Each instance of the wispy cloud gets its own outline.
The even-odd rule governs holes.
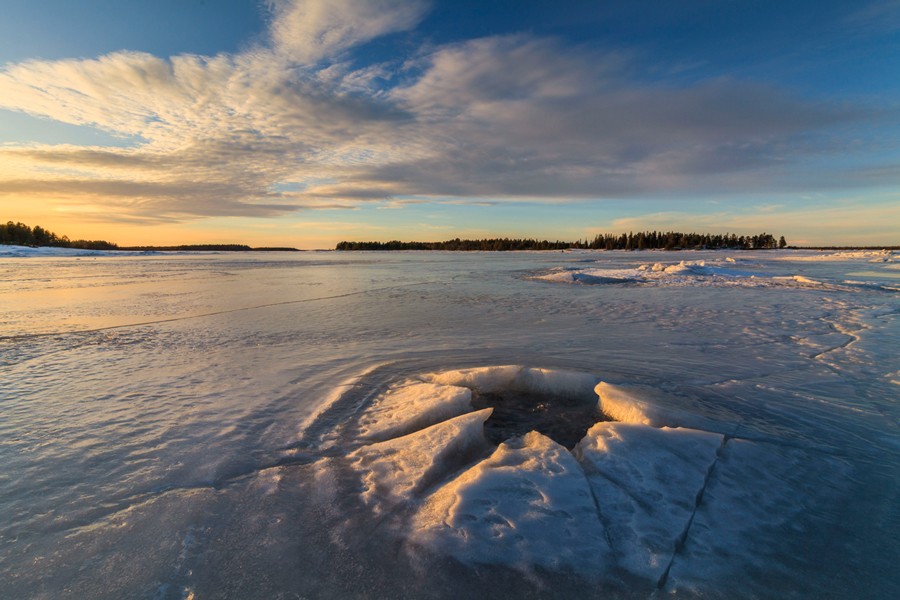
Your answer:
[[[401,86],[385,87],[399,67],[383,64],[353,67],[348,51],[377,37],[414,28],[427,14],[428,2],[389,0],[278,0],[273,3],[269,43],[234,55],[157,57],[146,53],[118,52],[90,60],[26,61],[0,69],[0,107],[75,125],[86,125],[141,141],[130,148],[37,145],[0,147],[0,195],[35,196],[58,202],[87,201],[135,219],[188,219],[213,216],[273,216],[307,208],[344,208],[375,200],[391,207],[427,198],[478,202],[517,198],[567,199],[729,191],[803,184],[814,190],[823,181],[808,160],[840,150],[843,140],[834,127],[866,118],[866,111],[851,106],[812,101],[767,84],[721,78],[686,86],[640,83],[629,77],[630,56],[528,35],[491,37],[419,51],[405,64]],[[896,183],[898,172],[881,177]]]

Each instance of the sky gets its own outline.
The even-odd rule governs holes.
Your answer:
[[[0,221],[20,221],[75,238],[104,239],[124,245],[210,243],[329,248],[341,240],[441,240],[459,237],[529,237],[572,240],[608,233],[657,229],[739,234],[772,233],[798,245],[900,245],[900,0],[745,0],[565,0],[80,0],[3,0],[0,24]]]

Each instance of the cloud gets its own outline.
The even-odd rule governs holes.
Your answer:
[[[409,30],[416,26],[427,12],[430,3],[423,0],[298,0],[292,1],[282,0],[273,3],[275,17],[271,27],[271,35],[274,47],[278,53],[300,64],[312,65],[326,58],[333,57],[354,46],[384,35]]]
[[[0,147],[0,187],[6,194],[69,203],[76,199],[139,219],[188,219],[227,215],[267,217],[310,208],[346,208],[366,202],[429,201],[495,202],[506,198],[555,200],[770,189],[839,185],[839,171],[824,178],[815,160],[847,151],[846,134],[838,128],[866,121],[872,110],[811,100],[764,83],[717,78],[682,86],[633,79],[633,56],[531,35],[495,36],[417,51],[402,67],[402,85],[387,86],[401,63],[353,65],[346,54],[354,47],[376,37],[413,28],[427,13],[428,3],[381,0],[282,1],[274,2],[270,44],[231,55],[157,57],[146,53],[118,52],[89,60],[27,61],[0,69],[0,107],[68,123],[91,126],[140,142],[125,148],[37,145]],[[878,183],[897,182],[897,173],[884,172]],[[862,176],[850,180],[865,186]]]

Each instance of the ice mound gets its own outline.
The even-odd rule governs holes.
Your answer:
[[[361,416],[359,423],[362,436],[377,440],[400,436],[462,414],[472,410],[471,401],[472,391],[465,387],[420,382],[407,384],[390,390],[385,394],[378,397],[366,413]]]
[[[627,283],[648,286],[721,286],[726,285],[757,286],[757,273],[753,271],[734,269],[735,259],[726,258],[719,264],[713,264],[705,260],[687,261],[671,264],[657,263],[640,265],[634,268],[619,269],[590,267],[580,268],[563,267],[536,274],[531,279],[556,283],[594,285]]]
[[[464,463],[465,459],[484,446],[483,423],[491,415],[491,408],[456,417],[409,435],[362,447],[348,456],[361,474],[364,487],[363,497],[367,504],[374,505],[376,512],[408,499],[416,492],[443,474]]]
[[[604,422],[594,426],[573,452],[583,466],[602,512],[616,558],[620,566],[633,574],[656,581],[663,576],[675,551],[677,542],[685,532],[723,440],[722,435],[689,429],[659,429],[639,424]]]
[[[522,438],[510,440],[500,445],[490,457],[475,465],[433,494],[414,517],[409,539],[413,543],[456,558],[464,563],[499,564],[521,567],[541,566],[550,569],[573,568],[580,571],[597,572],[607,560],[609,547],[590,488],[578,463],[566,449],[539,433],[533,431]]]

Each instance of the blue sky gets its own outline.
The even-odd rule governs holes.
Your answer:
[[[573,239],[629,229],[682,229],[746,233],[768,231],[799,244],[898,244],[900,228],[900,1],[834,2],[705,0],[623,2],[324,0],[85,0],[81,2],[5,0],[0,28],[0,206],[4,218],[42,225],[74,237],[102,237],[126,244],[229,241],[328,248],[341,239],[427,239],[503,235]]]

